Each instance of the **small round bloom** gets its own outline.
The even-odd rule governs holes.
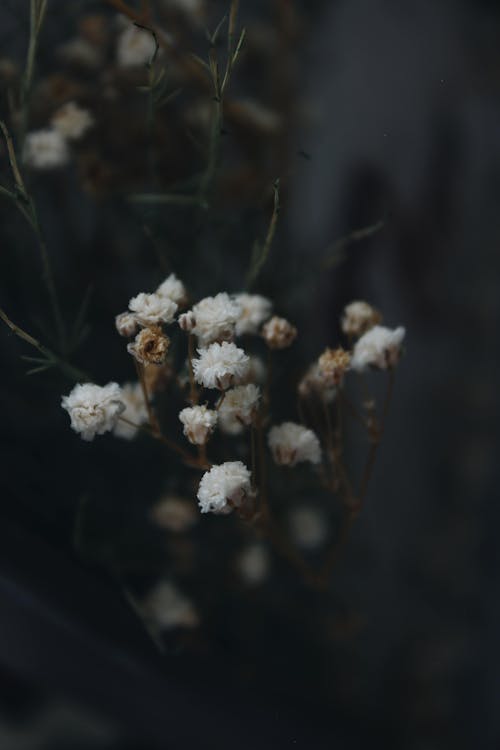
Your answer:
[[[216,426],[217,420],[217,412],[209,409],[205,406],[198,406],[188,407],[182,410],[179,415],[180,420],[184,426],[184,434],[192,444],[201,445],[205,444],[209,436]]]
[[[122,386],[121,393],[121,399],[125,406],[125,408],[121,416],[129,422],[139,426],[148,421],[148,413],[142,389],[140,383],[128,383]],[[122,420],[118,420],[113,430],[115,436],[130,440],[134,438],[137,433],[137,428]]]
[[[318,375],[323,380],[326,387],[335,387],[342,383],[345,374],[349,367],[351,358],[350,354],[341,347],[334,349],[327,348],[319,358],[318,363]]]
[[[381,313],[365,301],[353,301],[344,308],[343,315],[341,321],[341,326],[342,330],[347,336],[356,337],[360,336],[374,326],[380,323],[382,319]]]
[[[173,273],[168,276],[156,290],[156,294],[162,297],[166,297],[170,299],[180,307],[184,306],[187,301],[187,291],[182,281],[178,279],[176,275]]]
[[[133,342],[127,345],[127,350],[141,364],[147,364],[160,365],[164,363],[170,346],[170,338],[164,334],[161,326],[151,326],[146,328],[141,329]]]
[[[328,535],[328,524],[323,514],[317,509],[304,506],[293,509],[289,516],[289,523],[291,536],[296,545],[306,550],[312,550],[316,549],[324,544]]]
[[[152,519],[156,525],[169,531],[176,533],[181,533],[187,531],[194,526],[198,519],[198,515],[194,504],[188,500],[172,495],[167,495],[154,506],[151,513]]]
[[[194,359],[192,363],[194,375],[197,382],[207,388],[216,388],[220,390],[225,390],[231,386],[240,382],[247,375],[249,364],[249,358],[242,349],[238,348],[234,343],[223,342],[211,344],[208,348],[198,350],[199,359]]]
[[[393,330],[386,327],[377,325],[372,328],[363,335],[356,343],[353,353],[351,364],[352,368],[359,372],[365,371],[367,367],[374,367],[380,369],[386,369],[394,367],[398,362],[400,357],[402,342],[405,336],[405,327],[399,327]]]
[[[257,334],[262,324],[271,316],[272,304],[270,300],[260,295],[253,295],[245,293],[236,294],[234,298],[240,307],[240,313],[236,323],[236,335],[240,336],[244,334]]]
[[[200,508],[202,513],[212,512],[218,514],[228,514],[236,507],[240,507],[252,493],[251,484],[251,474],[247,467],[240,461],[233,461],[214,466],[204,474],[200,482],[197,495]]]
[[[309,462],[313,464],[318,464],[321,460],[321,449],[319,439],[313,431],[293,422],[285,422],[278,426],[272,427],[268,434],[268,443],[272,453],[275,462],[279,465],[284,465],[292,467],[301,462]]]
[[[167,297],[162,297],[157,294],[151,294],[141,293],[129,301],[129,310],[134,313],[139,324],[143,326],[149,326],[162,323],[168,324],[173,322],[178,307],[175,302]]]
[[[134,25],[129,25],[121,33],[118,39],[117,46],[117,61],[119,66],[125,68],[141,66],[148,64],[151,60],[155,52],[156,47],[153,35],[149,32]]]
[[[112,382],[103,387],[92,383],[78,384],[73,388],[69,395],[62,398],[62,406],[70,416],[72,429],[80,434],[85,441],[92,441],[96,434],[100,434],[113,430],[120,416],[124,411],[126,407],[123,401],[122,392],[118,384]]]
[[[229,341],[234,338],[236,323],[240,314],[240,307],[227,293],[222,292],[213,297],[205,297],[193,307],[194,325],[192,331],[198,338],[201,345],[205,346],[213,342]]]
[[[94,118],[88,111],[80,107],[75,102],[69,102],[56,111],[51,122],[53,126],[62,136],[68,140],[79,140],[94,124]]]
[[[178,319],[178,323],[180,328],[185,332],[190,333],[193,331],[195,324],[195,320],[193,312],[189,311],[180,315]]]
[[[47,170],[63,166],[69,161],[69,152],[66,141],[60,132],[52,128],[48,128],[28,133],[24,143],[23,156],[23,160],[28,166],[42,170]]]
[[[286,319],[274,316],[263,326],[262,335],[270,349],[281,349],[288,348],[293,342],[297,335],[297,329],[290,323]]]
[[[218,411],[219,417],[219,425],[222,431],[228,434],[238,434],[242,432],[244,428],[252,423],[255,417],[258,407],[260,396],[260,390],[255,384],[248,384],[246,385],[241,385],[227,391]]]
[[[160,630],[168,630],[181,627],[190,629],[195,628],[199,625],[199,615],[193,603],[186,597],[169,581],[160,581],[149,593],[141,604],[140,609],[145,618]]]
[[[298,385],[298,392],[300,397],[305,398],[309,398],[313,396],[319,397],[329,403],[330,403],[334,400],[336,393],[335,388],[326,386],[324,378],[319,374],[319,367],[317,361],[311,365],[306,373],[300,381]]]
[[[270,564],[268,550],[263,544],[256,542],[246,546],[241,553],[237,561],[238,570],[245,583],[250,586],[255,586],[261,584],[268,576]]]
[[[139,328],[136,316],[134,314],[127,311],[116,316],[115,321],[116,329],[121,336],[130,338],[136,334]]]

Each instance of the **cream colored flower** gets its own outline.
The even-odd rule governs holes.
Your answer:
[[[117,43],[117,61],[119,66],[125,68],[143,66],[147,65],[152,59],[156,48],[154,37],[149,31],[130,25],[125,28],[119,35]]]
[[[345,307],[341,321],[341,327],[343,332],[347,335],[353,337],[358,337],[374,326],[380,323],[382,319],[380,312],[366,302],[362,301],[354,301]]]
[[[116,329],[121,336],[130,338],[136,334],[139,328],[139,324],[135,315],[127,311],[116,316],[115,321]]]
[[[94,124],[94,118],[88,111],[80,107],[75,102],[69,102],[56,111],[52,118],[51,122],[54,128],[61,133],[62,136],[68,140],[79,140]]]
[[[207,388],[216,388],[220,390],[225,390],[231,386],[239,383],[247,375],[249,364],[249,358],[242,349],[238,348],[234,343],[222,342],[222,344],[214,343],[207,348],[198,350],[198,358],[193,360],[192,364],[195,377],[197,382]]]
[[[328,524],[323,513],[316,509],[305,506],[293,509],[290,513],[289,518],[290,534],[295,544],[305,550],[312,550],[316,549],[324,544],[328,535]]]
[[[141,329],[135,338],[135,340],[127,345],[127,351],[140,363],[146,365],[150,364],[157,365],[162,365],[165,361],[170,345],[170,338],[164,334],[161,326],[152,326]]]
[[[66,141],[59,131],[49,128],[28,133],[25,139],[23,151],[23,161],[29,166],[36,169],[47,170],[64,166],[69,161],[69,152]]]
[[[270,349],[281,349],[288,348],[293,342],[297,335],[297,329],[290,323],[286,319],[274,316],[262,327],[262,335]]]
[[[237,561],[237,567],[240,574],[245,583],[250,586],[256,586],[262,583],[268,577],[270,565],[269,554],[267,548],[261,543],[255,542],[246,546],[241,553]]]
[[[159,630],[170,630],[176,628],[185,628],[192,629],[198,627],[200,621],[198,613],[192,601],[184,595],[169,581],[161,581],[151,590],[141,604],[140,609],[144,617],[155,627]]]
[[[156,290],[156,294],[162,297],[166,297],[170,299],[178,305],[178,307],[182,307],[186,304],[188,296],[186,289],[182,281],[178,279],[176,275],[173,273],[168,276]]]
[[[209,409],[203,405],[184,408],[179,414],[179,418],[184,427],[184,434],[192,444],[201,445],[205,444],[217,423],[217,412]]]
[[[241,385],[227,391],[218,411],[219,417],[219,427],[224,433],[235,435],[241,433],[245,427],[251,424],[255,418],[258,408],[260,397],[260,389],[252,383],[245,385]]]
[[[240,314],[240,307],[237,302],[231,299],[227,293],[223,292],[213,297],[206,297],[196,304],[191,311],[194,318],[194,326],[191,331],[198,337],[200,345],[205,346],[214,342],[229,341],[233,339],[235,334],[235,326]]]
[[[212,512],[218,514],[228,514],[236,507],[240,507],[252,493],[251,486],[251,473],[241,461],[233,461],[214,466],[204,474],[200,482],[197,495],[200,508],[202,513]]]
[[[324,378],[320,375],[318,363],[316,362],[311,365],[306,373],[298,384],[298,392],[301,398],[309,398],[313,396],[316,396],[330,404],[334,399],[336,394],[336,389],[332,387],[328,387],[325,383]]]
[[[405,327],[399,327],[393,330],[386,327],[377,325],[364,334],[356,343],[354,349],[351,363],[352,369],[361,372],[370,367],[381,369],[386,369],[394,367],[399,361],[401,350],[403,340],[405,336]]]
[[[90,383],[76,384],[69,395],[62,398],[62,406],[70,416],[72,429],[80,434],[85,441],[92,441],[96,434],[100,435],[113,430],[120,416],[124,411],[126,407],[123,401],[122,391],[117,383],[110,383],[103,387]]]
[[[146,327],[163,323],[168,324],[173,322],[178,306],[174,301],[167,297],[163,297],[156,294],[151,294],[141,293],[129,301],[129,310],[134,313],[139,324]]]
[[[334,349],[327,348],[319,358],[318,363],[318,375],[323,380],[325,387],[335,387],[340,385],[343,381],[346,372],[349,368],[351,358],[350,354],[341,347]]]
[[[113,430],[115,436],[120,438],[132,440],[138,432],[138,429],[127,422],[129,422],[134,424],[138,427],[148,421],[148,413],[142,389],[140,383],[127,383],[121,387],[121,399],[126,407],[121,416],[128,421],[117,420]]]
[[[270,300],[260,295],[254,295],[245,293],[241,293],[233,296],[240,308],[240,312],[236,322],[236,335],[239,336],[246,334],[257,334],[262,324],[270,317],[272,309],[272,304]]]
[[[277,464],[292,467],[301,462],[309,462],[313,464],[318,464],[321,460],[321,450],[320,443],[316,435],[313,431],[293,422],[285,422],[278,426],[272,427],[268,434],[268,443],[274,459]]]

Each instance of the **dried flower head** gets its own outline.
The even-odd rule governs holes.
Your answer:
[[[386,327],[377,325],[365,333],[356,343],[354,349],[351,363],[352,369],[361,372],[370,367],[381,369],[387,369],[396,366],[400,358],[402,342],[405,336],[405,327],[399,327],[393,330]]]
[[[249,358],[242,349],[238,348],[234,343],[223,342],[211,344],[208,348],[198,350],[198,359],[194,359],[192,364],[195,377],[197,382],[207,388],[216,388],[220,390],[225,390],[231,386],[239,383],[247,375],[249,364]]]
[[[321,460],[321,449],[319,439],[313,431],[293,422],[285,422],[278,426],[272,427],[268,434],[268,443],[272,453],[275,462],[279,465],[283,465],[292,467],[301,462],[309,462],[313,464],[318,464]]]
[[[241,507],[247,497],[252,496],[251,481],[251,473],[241,461],[233,461],[214,466],[204,474],[200,482],[197,495],[200,508],[202,513],[212,512],[218,514],[228,514],[236,507]]]
[[[127,344],[127,351],[134,356],[136,360],[142,364],[147,364],[160,365],[164,363],[170,346],[170,339],[164,333],[161,326],[154,325],[149,327],[141,329],[137,335],[133,343]]]
[[[191,331],[198,337],[200,343],[204,346],[214,342],[229,341],[234,338],[236,322],[240,314],[240,307],[227,293],[222,292],[213,297],[206,297],[196,304],[191,311],[194,317],[194,326]]]
[[[320,375],[318,361],[311,365],[306,373],[300,381],[298,385],[298,392],[300,397],[306,399],[314,396],[319,397],[329,403],[334,400],[336,393],[335,388],[326,386],[324,378]]]
[[[260,397],[260,390],[255,384],[249,384],[245,385],[241,385],[227,391],[218,411],[219,417],[219,427],[225,433],[234,435],[242,432],[245,426],[249,425],[254,421],[258,408]]]
[[[68,140],[78,140],[92,127],[95,121],[92,115],[86,110],[80,107],[74,102],[68,102],[55,112],[52,118],[51,122],[54,128],[61,133],[62,136]]]
[[[156,294],[151,294],[141,293],[129,301],[129,310],[134,313],[139,324],[143,326],[150,326],[162,323],[168,324],[173,322],[178,305],[168,297],[163,297]]]
[[[126,408],[122,396],[122,392],[118,384],[112,382],[103,387],[91,383],[77,384],[72,390],[69,395],[62,398],[62,406],[70,416],[72,429],[80,434],[85,441],[92,441],[96,434],[100,434],[113,430],[120,416]]]
[[[214,429],[217,423],[217,412],[209,409],[203,405],[184,408],[179,414],[179,418],[184,427],[184,434],[192,444],[202,445],[207,442],[209,436]]]
[[[122,386],[121,393],[121,399],[125,406],[125,408],[121,416],[128,421],[118,420],[114,427],[113,432],[116,437],[132,440],[138,432],[138,427],[148,421],[148,413],[141,385],[138,383],[128,383]],[[137,424],[137,427],[132,426]]]
[[[290,534],[296,545],[306,550],[312,550],[316,549],[324,544],[328,535],[328,524],[324,515],[320,510],[306,506],[296,508],[290,512],[289,517]]]
[[[186,305],[188,297],[186,289],[182,281],[178,279],[174,273],[171,273],[156,290],[156,294],[162,297],[167,297],[177,304],[178,307],[182,307]]]
[[[139,328],[139,324],[135,315],[127,311],[116,316],[115,321],[116,329],[121,336],[129,338],[136,335]]]
[[[69,161],[69,152],[66,141],[60,132],[54,129],[48,128],[28,133],[25,139],[23,151],[23,162],[34,169],[47,170],[64,166]]]
[[[297,335],[297,329],[290,323],[286,319],[274,316],[262,327],[262,335],[270,349],[283,349],[289,347],[293,342]]]
[[[151,513],[152,518],[155,524],[162,528],[175,533],[181,533],[187,531],[194,526],[198,519],[198,515],[195,507],[191,501],[172,495],[167,495],[154,506]]]
[[[374,326],[380,323],[382,319],[381,313],[365,301],[354,301],[345,307],[341,321],[341,326],[342,330],[347,336],[356,337],[360,336]]]
[[[176,628],[196,628],[199,624],[199,616],[193,603],[178,590],[171,582],[161,580],[148,594],[141,604],[140,608],[143,615],[154,626],[160,630],[168,630]]]
[[[255,586],[260,584],[268,577],[270,564],[268,549],[262,544],[257,542],[248,545],[244,548],[239,557],[237,563],[238,570],[244,582],[250,586]]]
[[[270,300],[260,295],[255,295],[244,293],[236,294],[234,298],[240,308],[240,313],[236,323],[236,335],[239,336],[246,334],[257,334],[262,324],[270,317],[272,309],[272,304]]]
[[[149,31],[139,28],[134,25],[128,25],[120,34],[117,41],[117,61],[119,66],[124,68],[144,66],[150,62],[155,52],[156,47],[154,37]]]
[[[350,365],[351,355],[341,347],[334,349],[327,348],[319,358],[318,363],[318,375],[323,380],[325,387],[336,387],[342,383],[344,376]]]

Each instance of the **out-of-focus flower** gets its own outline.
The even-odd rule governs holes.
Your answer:
[[[144,617],[159,630],[170,630],[176,628],[185,628],[192,629],[199,626],[199,615],[192,601],[184,595],[169,581],[160,581],[148,594],[141,604],[140,609]]]
[[[262,359],[256,355],[249,355],[249,366],[247,374],[241,384],[256,383],[263,384],[266,379],[267,369]]]
[[[78,140],[92,127],[95,121],[92,115],[86,110],[80,107],[75,102],[69,102],[55,112],[52,118],[51,122],[54,128],[61,133],[62,136],[68,140]]]
[[[255,295],[244,293],[236,294],[234,298],[240,308],[240,312],[236,322],[236,335],[240,336],[244,334],[257,334],[262,324],[270,317],[272,309],[272,304],[270,300],[260,295]]]
[[[154,325],[140,330],[133,342],[127,345],[127,351],[134,356],[136,360],[142,364],[147,364],[160,365],[164,363],[169,349],[170,343],[169,337],[165,335],[161,327]]]
[[[251,496],[251,473],[241,461],[233,461],[214,466],[204,474],[200,482],[197,495],[200,508],[202,513],[228,514],[236,507],[240,507],[247,497]]]
[[[130,440],[134,438],[138,430],[137,428],[148,421],[148,413],[142,389],[140,383],[128,383],[122,386],[121,393],[121,399],[125,406],[125,409],[121,415],[127,422],[118,419],[113,430],[115,436]],[[136,427],[128,422],[133,423]]]
[[[193,360],[192,365],[196,381],[206,388],[216,388],[220,390],[225,390],[231,386],[239,383],[247,375],[249,364],[249,358],[242,349],[238,348],[234,343],[222,342],[222,344],[214,343],[207,348],[198,350],[198,358]]]
[[[151,61],[155,52],[156,44],[153,36],[150,32],[133,25],[129,25],[120,34],[117,41],[117,61],[119,66],[124,68],[144,66]]]
[[[217,423],[217,412],[209,409],[203,405],[201,406],[195,406],[184,408],[179,414],[179,418],[184,427],[184,434],[192,444],[199,445],[205,444],[209,436],[214,429]]]
[[[153,508],[151,514],[154,523],[160,527],[176,533],[181,533],[187,531],[194,526],[198,519],[198,515],[194,504],[188,500],[172,495],[168,495],[159,501]]]
[[[393,330],[386,327],[377,325],[365,333],[356,343],[353,353],[351,364],[352,369],[361,372],[370,367],[381,369],[387,369],[396,366],[400,358],[402,342],[405,336],[405,327],[399,327]]]
[[[319,358],[318,363],[318,375],[324,382],[325,387],[334,387],[338,386],[343,382],[344,376],[349,367],[351,358],[350,354],[341,347],[334,349],[327,348]]]
[[[380,323],[382,319],[381,313],[365,301],[354,301],[345,307],[341,321],[341,327],[343,332],[347,335],[353,337],[358,337],[374,326]]]
[[[291,422],[285,422],[278,426],[272,427],[268,434],[268,443],[275,461],[279,465],[283,465],[292,467],[301,462],[309,462],[313,464],[318,464],[321,460],[321,449],[319,439],[313,431],[298,424]]]
[[[140,293],[129,301],[129,310],[134,313],[139,324],[143,326],[150,326],[162,323],[168,324],[173,322],[178,306],[174,301],[167,297],[152,294]]]
[[[230,341],[234,338],[236,323],[240,314],[240,307],[236,301],[230,298],[227,293],[223,292],[213,297],[206,297],[192,307],[192,312],[194,323],[191,331],[198,337],[200,345],[205,346],[214,342]]]
[[[311,365],[306,373],[300,381],[298,385],[298,393],[303,398],[309,398],[312,396],[317,396],[329,403],[334,400],[336,393],[336,389],[331,387],[327,387],[324,380],[319,373],[319,367],[317,361]]]
[[[237,568],[244,582],[250,586],[256,586],[262,583],[268,577],[270,564],[268,550],[263,544],[256,542],[246,546],[241,553],[237,561]]]
[[[178,305],[178,307],[183,307],[187,301],[187,294],[186,289],[182,281],[178,279],[176,275],[173,273],[168,276],[156,290],[156,294],[162,297],[166,297],[170,299]]]
[[[188,311],[188,312],[181,314],[178,319],[178,322],[180,329],[190,334],[193,330],[195,325],[195,320],[194,315],[192,311]]]
[[[70,416],[72,429],[80,434],[85,441],[92,441],[96,434],[103,434],[114,429],[120,416],[124,411],[126,407],[123,401],[122,392],[118,384],[112,382],[103,387],[92,383],[78,384],[73,388],[69,395],[62,398],[62,406]]]
[[[297,329],[290,323],[286,319],[274,316],[262,327],[262,335],[270,349],[283,349],[289,347],[293,342],[297,335]]]
[[[222,431],[228,434],[238,434],[242,432],[245,426],[250,425],[253,421],[257,412],[260,396],[260,390],[255,384],[248,384],[246,385],[241,385],[227,391],[218,411],[219,417],[219,426]]]
[[[121,336],[130,338],[136,334],[139,328],[139,324],[135,315],[127,311],[116,316],[115,321],[116,329]]]
[[[66,141],[59,131],[51,128],[48,128],[28,133],[25,139],[23,151],[23,161],[29,166],[36,169],[47,170],[64,166],[69,161],[69,152]]]
[[[296,508],[290,512],[289,517],[290,534],[296,545],[306,550],[312,550],[316,549],[324,544],[328,535],[328,525],[323,513],[317,509],[304,506]]]
[[[84,68],[95,69],[99,67],[103,62],[103,58],[101,50],[93,44],[81,37],[76,37],[64,43],[57,49],[57,53],[60,59],[64,62]]]

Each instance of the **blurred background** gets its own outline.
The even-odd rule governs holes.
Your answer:
[[[230,6],[221,0],[159,0],[150,3],[152,23],[162,32],[158,63],[166,69],[166,102],[148,119],[147,68],[120,66],[116,46],[128,22],[112,2],[50,0],[40,38],[29,116],[29,130],[45,127],[56,108],[73,99],[91,112],[96,124],[73,148],[67,167],[28,174],[69,327],[87,299],[72,362],[99,383],[134,380],[130,359],[113,321],[137,292],[154,288],[173,270],[195,298],[245,288],[255,238],[264,237],[272,210],[273,182],[279,177],[282,208],[271,253],[253,286],[297,325],[300,334],[291,359],[286,352],[278,374],[305,370],[326,344],[337,344],[341,309],[353,299],[366,299],[382,311],[387,325],[407,327],[406,353],[398,369],[391,411],[365,507],[326,592],[309,591],[283,561],[268,551],[261,581],[242,579],[240,552],[250,540],[234,519],[202,518],[188,532],[174,533],[155,523],[151,511],[165,494],[194,498],[195,490],[171,456],[142,436],[130,443],[107,435],[87,445],[71,431],[59,401],[72,382],[56,369],[28,376],[30,348],[2,326],[0,589],[0,744],[2,749],[247,747],[362,748],[368,743],[386,750],[452,750],[499,747],[500,619],[498,531],[498,432],[500,176],[500,7],[485,0],[365,0],[240,2],[240,22],[248,35],[225,102],[219,168],[211,178],[209,205],[129,201],[135,193],[192,195],[190,179],[205,165],[212,95],[202,68],[190,54],[208,57],[207,27],[212,33]],[[14,203],[1,199],[0,305],[19,326],[49,344],[49,309],[36,240]],[[0,0],[0,77],[2,117],[18,140],[21,125],[16,101],[29,39],[29,1]],[[175,580],[196,609],[197,629],[170,622],[160,635],[145,624],[136,606],[156,582]],[[294,487],[278,479],[273,489],[277,508],[320,506],[323,499],[306,489],[301,476]],[[282,418],[294,409],[291,392],[277,388],[276,410]],[[13,185],[5,148],[0,155],[0,184]],[[349,459],[359,463],[367,446],[353,439]],[[334,535],[338,518],[330,511],[320,517]],[[225,39],[214,46],[223,56]]]

